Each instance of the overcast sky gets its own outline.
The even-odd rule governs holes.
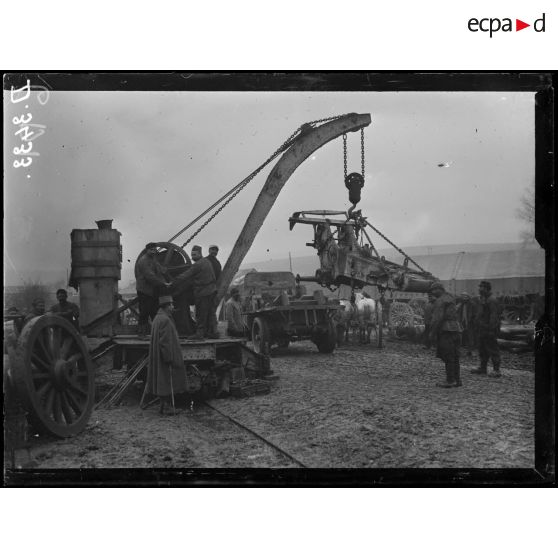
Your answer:
[[[96,228],[95,220],[110,219],[123,236],[123,280],[133,277],[133,263],[147,241],[167,241],[187,223],[255,169],[303,122],[350,112],[371,113],[372,123],[365,131],[366,181],[359,207],[371,222],[399,246],[518,241],[522,223],[514,216],[523,192],[534,180],[534,93],[495,92],[415,92],[52,92],[44,107],[37,102],[36,93],[25,103],[11,104],[9,95],[4,97],[5,239],[4,264],[7,284],[57,273],[63,278],[70,267],[70,231],[75,228]],[[295,211],[313,209],[346,209],[350,206],[344,185],[342,138],[327,144],[301,165],[286,184],[245,259],[245,263],[314,253],[304,244],[312,240],[311,228],[299,226],[289,233],[288,218]],[[195,241],[205,248],[212,243],[220,245],[223,264],[270,170],[269,165]],[[34,123],[45,125],[45,133],[34,141],[33,151],[39,153],[29,168],[13,168],[13,147],[19,146],[12,117],[31,111]],[[349,134],[348,172],[360,171],[360,134]],[[175,241],[180,244],[188,238],[187,232]]]

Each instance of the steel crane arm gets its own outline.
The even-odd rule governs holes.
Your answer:
[[[235,244],[227,261],[224,266],[217,285],[217,301],[222,299],[262,225],[284,185],[299,165],[318,149],[327,143],[346,133],[358,131],[371,123],[370,114],[359,114],[353,113],[328,122],[317,127],[303,127],[298,137],[293,140],[292,144],[279,160],[269,175]]]

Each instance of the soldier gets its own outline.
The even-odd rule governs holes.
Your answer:
[[[424,348],[429,349],[431,348],[430,331],[430,326],[434,307],[434,303],[436,299],[432,293],[428,293],[428,301],[424,309],[424,323],[425,327],[423,337],[424,344]]]
[[[218,281],[222,270],[221,262],[217,259],[217,255],[219,251],[219,247],[214,244],[209,246],[209,255],[205,258],[211,263],[214,273],[216,282]],[[212,319],[212,330],[217,333],[217,316],[216,318],[217,306],[214,310],[211,315]]]
[[[225,317],[227,321],[227,335],[234,337],[245,337],[245,328],[242,316],[241,296],[238,288],[234,287],[231,290],[231,296],[225,305]]]
[[[145,392],[160,397],[160,414],[164,414],[166,405],[172,407],[171,413],[175,414],[174,395],[186,391],[186,372],[177,331],[172,318],[173,300],[171,296],[163,296],[158,299],[159,309],[153,321],[152,333],[150,343],[148,361],[148,371]]]
[[[31,312],[26,315],[23,323],[24,325],[32,319],[45,314],[45,300],[39,297],[34,299],[32,303],[32,308]]]
[[[212,316],[215,312],[216,283],[212,265],[208,259],[203,257],[201,247],[196,245],[192,247],[191,256],[194,263],[190,268],[175,278],[173,285],[178,293],[192,286],[195,300],[197,329],[196,334],[188,337],[195,339],[204,339],[206,335],[210,339],[218,338],[218,334],[215,328],[215,318]]]
[[[50,312],[67,320],[75,327],[78,332],[80,331],[79,322],[79,306],[71,302],[67,302],[68,292],[64,289],[58,289],[56,293],[56,297],[59,302],[51,307]]]
[[[158,309],[157,299],[162,290],[172,284],[165,279],[163,266],[156,260],[157,251],[157,247],[156,243],[148,243],[145,248],[145,252],[139,259],[136,265],[135,273],[136,281],[136,287],[139,301],[139,309],[138,332],[140,336],[144,336],[148,334],[149,330],[149,318],[154,319]]]
[[[454,299],[450,294],[446,292],[442,284],[437,281],[431,285],[430,291],[436,299],[434,305],[430,327],[430,332],[431,340],[436,343],[437,350],[436,355],[445,363],[446,377],[446,381],[435,385],[443,388],[460,387],[462,384],[460,376],[460,371],[459,352],[461,337],[461,328],[457,318],[456,307]]]
[[[478,374],[487,374],[487,366],[490,358],[492,361],[494,371],[489,375],[493,377],[501,377],[500,366],[500,353],[497,341],[497,337],[500,330],[500,308],[491,291],[491,284],[487,281],[482,281],[479,285],[480,305],[478,318],[476,322],[477,326],[479,355],[480,359],[480,365],[478,368],[471,370],[471,373]]]
[[[213,268],[214,273],[216,282],[218,281],[222,270],[221,264],[217,258],[217,256],[219,249],[217,245],[210,245],[208,250],[209,254],[205,259],[209,260]]]

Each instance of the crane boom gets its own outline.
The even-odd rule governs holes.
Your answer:
[[[328,122],[317,127],[305,126],[294,140],[289,148],[282,156],[269,175],[235,244],[227,261],[224,266],[217,285],[217,303],[222,299],[262,225],[284,185],[299,165],[313,153],[328,142],[349,132],[355,132],[371,124],[371,114],[360,114],[352,113]]]

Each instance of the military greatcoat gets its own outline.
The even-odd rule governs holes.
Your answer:
[[[151,339],[150,344],[147,383],[147,392],[159,396],[170,396],[171,392],[175,394],[184,392],[186,388],[186,372],[179,340],[176,328],[172,319],[163,309],[159,309],[152,325]]]

